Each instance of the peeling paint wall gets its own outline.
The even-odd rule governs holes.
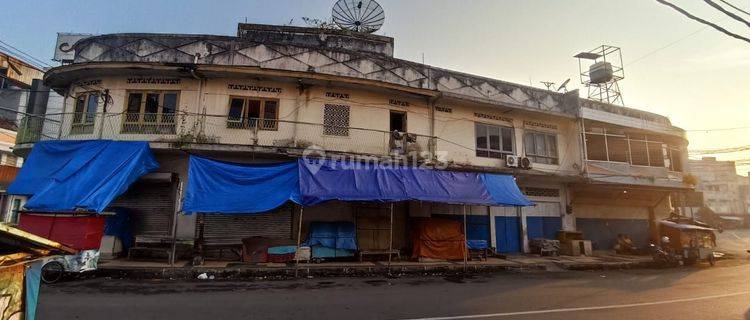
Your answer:
[[[136,62],[257,67],[264,69],[303,72],[372,80],[419,89],[435,90],[460,97],[563,115],[575,115],[575,107],[565,104],[562,94],[429,66],[393,58],[385,54],[357,51],[357,46],[342,46],[335,49],[318,46],[307,46],[292,44],[269,37],[242,38],[215,36],[141,34],[112,34],[85,39],[76,44],[75,63],[100,62]]]

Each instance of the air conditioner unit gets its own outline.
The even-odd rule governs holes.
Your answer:
[[[507,155],[505,159],[505,163],[507,167],[519,167],[519,162],[520,158],[518,156],[512,155]]]
[[[396,130],[395,130],[391,132],[392,138],[395,140],[401,140],[403,139],[405,134]]]
[[[532,167],[532,163],[531,159],[527,157],[524,157],[519,159],[519,166],[524,169],[531,169]]]

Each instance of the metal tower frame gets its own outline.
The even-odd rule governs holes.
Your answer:
[[[619,47],[607,45],[601,45],[589,51],[579,53],[573,57],[578,58],[580,82],[587,87],[588,95],[589,99],[615,104],[624,105],[622,94],[620,90],[618,82],[624,79],[624,72],[621,51]],[[613,77],[610,81],[603,83],[591,83],[589,66],[594,63],[603,62],[608,62],[612,65]],[[593,62],[584,67],[582,60],[588,60]]]

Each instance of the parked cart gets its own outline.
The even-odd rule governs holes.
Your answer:
[[[715,229],[702,225],[690,223],[682,223],[668,220],[660,221],[660,230],[662,236],[668,237],[669,241],[666,245],[686,264],[693,264],[699,261],[706,261],[713,266],[716,260],[716,252],[715,254],[716,242]]]

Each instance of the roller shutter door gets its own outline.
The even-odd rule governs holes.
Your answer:
[[[545,202],[537,201],[535,206],[525,207],[522,209],[526,215],[527,223],[527,235],[529,240],[536,238],[556,239],[557,231],[562,229],[561,210],[561,206],[559,202]]]
[[[257,214],[224,215],[222,214],[203,214],[201,218],[203,223],[197,223],[197,228],[203,228],[203,235],[204,243],[209,244],[225,244],[229,243],[240,244],[243,238],[258,236],[275,239],[292,239],[292,212],[291,207],[283,207],[276,211],[267,213]],[[200,234],[199,231],[195,234]]]
[[[629,236],[638,247],[645,248],[649,241],[649,208],[636,206],[614,206],[610,207],[606,206],[578,205],[578,210],[582,212],[583,217],[577,217],[576,222],[577,228],[584,233],[584,238],[591,240],[594,249],[603,250],[608,250],[613,248],[617,243],[617,238],[619,234],[624,234]]]
[[[134,236],[153,236],[166,237],[170,236],[171,232],[172,221],[174,213],[175,191],[174,184],[169,182],[137,182],[130,187],[127,192],[116,199],[109,207],[122,207],[128,209],[131,216],[131,225]]]

